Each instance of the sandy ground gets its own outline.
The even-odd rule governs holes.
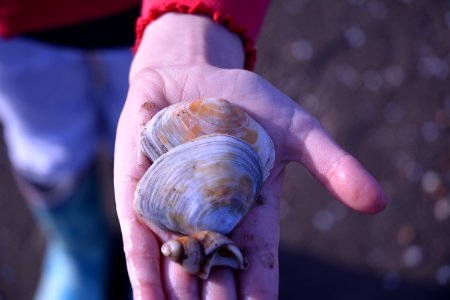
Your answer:
[[[327,194],[300,165],[289,165],[281,203],[282,228],[280,246],[280,299],[450,299],[450,61],[450,1],[388,0],[309,1],[295,0],[276,0],[272,5],[259,42],[259,57],[256,71],[316,116],[342,146],[360,160],[377,177],[390,198],[389,206],[381,215],[367,216],[350,211]],[[37,281],[44,240],[14,185],[3,145],[0,146],[0,299],[30,299]],[[105,197],[106,208],[115,226],[110,182]],[[102,170],[107,183],[110,175],[109,165],[105,162]]]

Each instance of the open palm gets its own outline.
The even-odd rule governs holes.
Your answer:
[[[201,64],[193,66],[177,66],[141,71],[132,79],[129,93],[118,128],[115,161],[115,185],[117,209],[122,230],[129,273],[135,296],[146,299],[177,298],[186,299],[198,297],[215,299],[252,298],[277,298],[278,286],[279,198],[286,164],[293,160],[300,163],[337,198],[353,209],[366,213],[375,213],[384,208],[386,202],[383,192],[377,183],[354,158],[337,146],[316,120],[305,112],[295,103],[259,76],[248,71],[223,69]],[[264,184],[260,199],[232,233],[231,237],[249,261],[249,269],[245,271],[234,271],[223,268],[214,269],[207,281],[200,280],[184,271],[181,267],[160,254],[160,244],[171,236],[156,228],[148,228],[138,221],[133,211],[133,198],[136,185],[151,163],[138,150],[138,136],[144,124],[160,109],[179,101],[190,101],[207,97],[222,97],[241,107],[261,124],[272,138],[275,146],[276,160],[270,176]]]

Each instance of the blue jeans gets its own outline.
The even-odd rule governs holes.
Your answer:
[[[102,50],[86,50],[54,46],[22,38],[9,40],[0,40],[0,119],[3,123],[5,139],[13,168],[20,174],[34,182],[47,186],[60,187],[62,194],[74,187],[77,176],[90,166],[100,141],[104,141],[112,154],[117,123],[128,89],[128,72],[132,57],[131,48],[118,48]]]

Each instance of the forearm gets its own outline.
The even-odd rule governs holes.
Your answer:
[[[244,68],[245,54],[241,38],[237,35],[208,17],[204,16],[188,14],[170,13],[166,13],[146,27],[138,48],[131,72],[131,78],[145,68],[154,68],[167,66],[208,64],[223,68]]]
[[[137,35],[136,48],[142,48],[146,50],[139,50],[136,62],[131,74],[131,78],[148,63],[154,66],[158,66],[177,63],[205,62],[222,67],[253,69],[256,57],[256,51],[254,46],[271,0],[142,0],[141,16],[138,20],[136,29]],[[177,12],[187,17],[183,19],[172,16]],[[242,46],[244,54],[243,67],[241,61],[241,55],[235,52],[241,52]],[[203,18],[188,18],[192,15],[203,16]],[[214,27],[213,23],[223,25]],[[237,43],[236,35],[241,42]],[[235,49],[238,44],[240,46],[238,50]],[[143,53],[148,53],[145,58]],[[159,23],[155,27],[153,23]],[[171,17],[166,16],[171,13]],[[152,58],[148,57],[151,53]]]

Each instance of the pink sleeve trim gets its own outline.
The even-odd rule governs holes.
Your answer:
[[[136,24],[136,42],[133,50],[136,52],[142,39],[145,27],[165,13],[170,12],[174,12],[205,15],[211,17],[216,22],[223,25],[229,30],[237,34],[241,37],[243,43],[245,54],[245,63],[244,68],[248,70],[253,70],[256,62],[256,56],[255,41],[251,38],[246,29],[239,26],[235,23],[232,16],[227,14],[223,14],[220,12],[214,10],[201,2],[199,2],[191,6],[174,3],[170,3],[152,7],[148,13],[144,16],[139,17]]]

